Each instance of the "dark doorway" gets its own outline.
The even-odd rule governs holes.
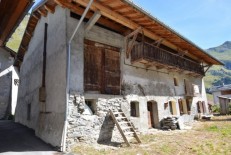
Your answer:
[[[157,103],[153,101],[150,101],[148,102],[147,103],[148,120],[148,124],[149,128],[158,128],[159,122],[158,114],[158,110]]]

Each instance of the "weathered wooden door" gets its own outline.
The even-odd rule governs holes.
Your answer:
[[[152,102],[147,102],[148,117],[148,124],[149,128],[153,128],[154,126],[154,120],[153,107]]]
[[[101,49],[98,48],[94,46],[95,45],[90,43],[92,42],[87,42],[86,40],[84,48],[84,85],[85,91],[100,91],[101,85],[102,70],[101,66],[102,62],[102,54]]]
[[[105,49],[105,58],[104,62],[105,62],[104,72],[105,82],[104,93],[109,94],[120,94],[120,53],[116,51],[107,49]]]
[[[118,48],[113,47],[99,43],[97,43],[93,41],[85,40],[84,51],[84,90],[87,91],[96,91],[103,94],[112,94],[116,95],[120,94],[120,53]]]

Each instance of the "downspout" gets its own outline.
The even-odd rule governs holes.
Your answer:
[[[73,32],[71,37],[67,44],[68,44],[67,47],[68,45],[67,54],[67,66],[66,71],[67,69],[66,76],[67,80],[66,87],[66,101],[65,118],[64,127],[62,139],[62,149],[61,151],[65,152],[66,150],[66,144],[67,130],[67,126],[68,122],[67,118],[68,114],[69,98],[69,90],[70,74],[70,61],[71,55],[70,57],[71,51],[71,44],[74,37],[83,21],[83,20],[85,17],[87,13],[90,8],[90,7],[94,0],[90,0],[87,6],[78,23],[74,31]]]

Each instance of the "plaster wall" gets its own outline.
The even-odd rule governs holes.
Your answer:
[[[20,77],[21,81],[19,87],[18,102],[16,110],[16,116],[15,121],[34,129],[37,135],[46,142],[58,147],[62,146],[61,145],[61,141],[64,123],[65,109],[65,101],[66,95],[65,91],[66,87],[66,22],[66,10],[58,6],[56,8],[55,14],[48,13],[47,17],[41,17],[35,29],[33,37],[30,42],[28,50],[25,55],[24,60],[21,66],[20,73]],[[46,94],[46,102],[39,102],[39,90],[42,85],[42,73],[43,59],[44,37],[45,23],[49,24],[48,25],[47,36],[46,78],[45,84]],[[31,109],[30,118],[27,117],[28,113],[28,104],[31,104]]]
[[[15,98],[13,97],[11,97],[11,90],[12,73],[9,71],[8,71],[10,67],[13,63],[13,57],[11,57],[10,52],[9,52],[5,49],[2,47],[0,47],[0,119],[7,119],[8,115],[12,114],[11,113],[11,98]]]

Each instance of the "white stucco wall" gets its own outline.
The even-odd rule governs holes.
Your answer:
[[[61,141],[64,123],[65,109],[65,103],[66,95],[65,91],[66,87],[66,14],[66,10],[58,6],[56,8],[55,14],[48,13],[47,17],[43,17],[39,20],[29,45],[28,51],[26,52],[20,71],[20,77],[21,81],[19,86],[18,103],[16,110],[16,121],[34,129],[37,135],[46,142],[51,144],[54,146],[61,146]],[[39,102],[39,89],[42,85],[42,73],[44,38],[45,23],[49,24],[48,25],[47,38],[47,47],[46,80],[46,103]],[[31,119],[27,121],[27,105],[31,103]]]

